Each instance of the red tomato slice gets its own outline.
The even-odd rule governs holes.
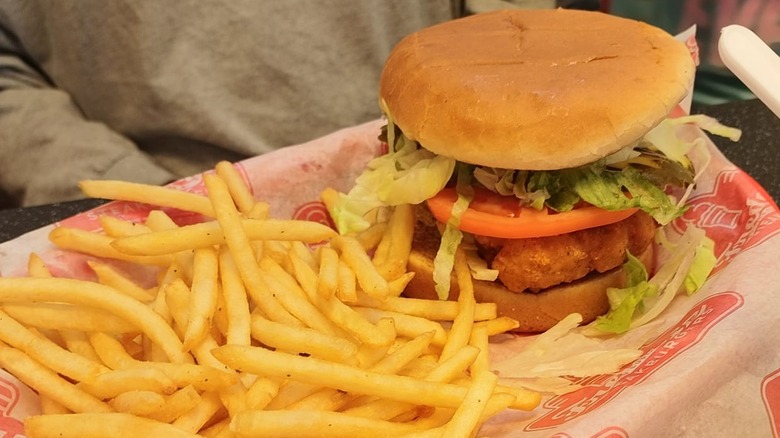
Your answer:
[[[473,199],[461,219],[460,230],[478,235],[502,238],[525,238],[553,236],[615,223],[627,218],[636,212],[637,208],[615,211],[610,211],[589,205],[579,207],[567,212],[551,212],[546,208],[540,211],[526,207],[521,207],[514,196],[503,196],[484,189],[477,188]],[[426,202],[435,219],[446,224],[451,214],[451,209],[458,196],[455,188],[445,188]]]

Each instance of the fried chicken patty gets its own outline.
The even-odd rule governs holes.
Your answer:
[[[533,292],[562,283],[573,281],[581,278],[593,271],[603,273],[623,264],[626,259],[626,250],[635,255],[641,254],[652,242],[657,223],[648,215],[641,211],[620,222],[557,236],[521,239],[503,239],[475,236],[483,257],[487,260],[491,267],[498,270],[498,279],[509,289],[516,292],[528,291]]]

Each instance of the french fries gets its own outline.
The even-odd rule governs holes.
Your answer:
[[[222,162],[203,176],[208,195],[195,195],[172,189],[112,181],[84,181],[81,186],[88,195],[180,209],[204,215],[202,223],[179,226],[162,210],[152,210],[144,224],[103,215],[103,233],[60,227],[50,232],[50,240],[61,249],[86,253],[96,281],[52,277],[43,258],[33,254],[28,261],[29,278],[0,278],[0,366],[40,393],[42,413],[25,419],[27,436],[320,436],[473,436],[483,422],[503,409],[533,409],[540,401],[538,392],[498,385],[487,353],[490,336],[513,328],[513,320],[496,316],[496,305],[474,302],[469,270],[461,251],[456,257],[455,269],[461,292],[458,302],[419,300],[399,296],[413,275],[406,270],[415,220],[411,205],[373,214],[374,225],[360,234],[340,236],[320,223],[268,218],[269,205],[256,199],[235,166]],[[156,284],[137,282],[117,267],[130,262],[156,274]],[[322,198],[330,203],[338,193],[325,190]]]

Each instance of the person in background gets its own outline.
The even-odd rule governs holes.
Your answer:
[[[755,98],[745,85],[725,67],[718,54],[718,41],[721,29],[727,25],[738,24],[750,29],[773,48],[775,52],[780,52],[780,0],[602,0],[601,9],[616,15],[648,22],[675,34],[695,25],[700,62],[696,75],[693,99],[694,104],[709,105]]]
[[[115,179],[161,184],[211,168],[219,160],[234,161],[307,140],[379,117],[375,91],[383,64],[393,45],[409,32],[462,15],[460,0],[288,0],[280,1],[230,0],[180,0],[176,2],[145,0],[6,0],[0,3],[0,190],[8,205],[33,205],[79,198],[77,182],[83,179]]]

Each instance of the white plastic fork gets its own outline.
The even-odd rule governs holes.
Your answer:
[[[721,59],[729,70],[733,73],[776,115],[780,118],[780,57],[763,41],[752,31],[740,25],[730,25],[722,28],[718,44],[719,54]]]

